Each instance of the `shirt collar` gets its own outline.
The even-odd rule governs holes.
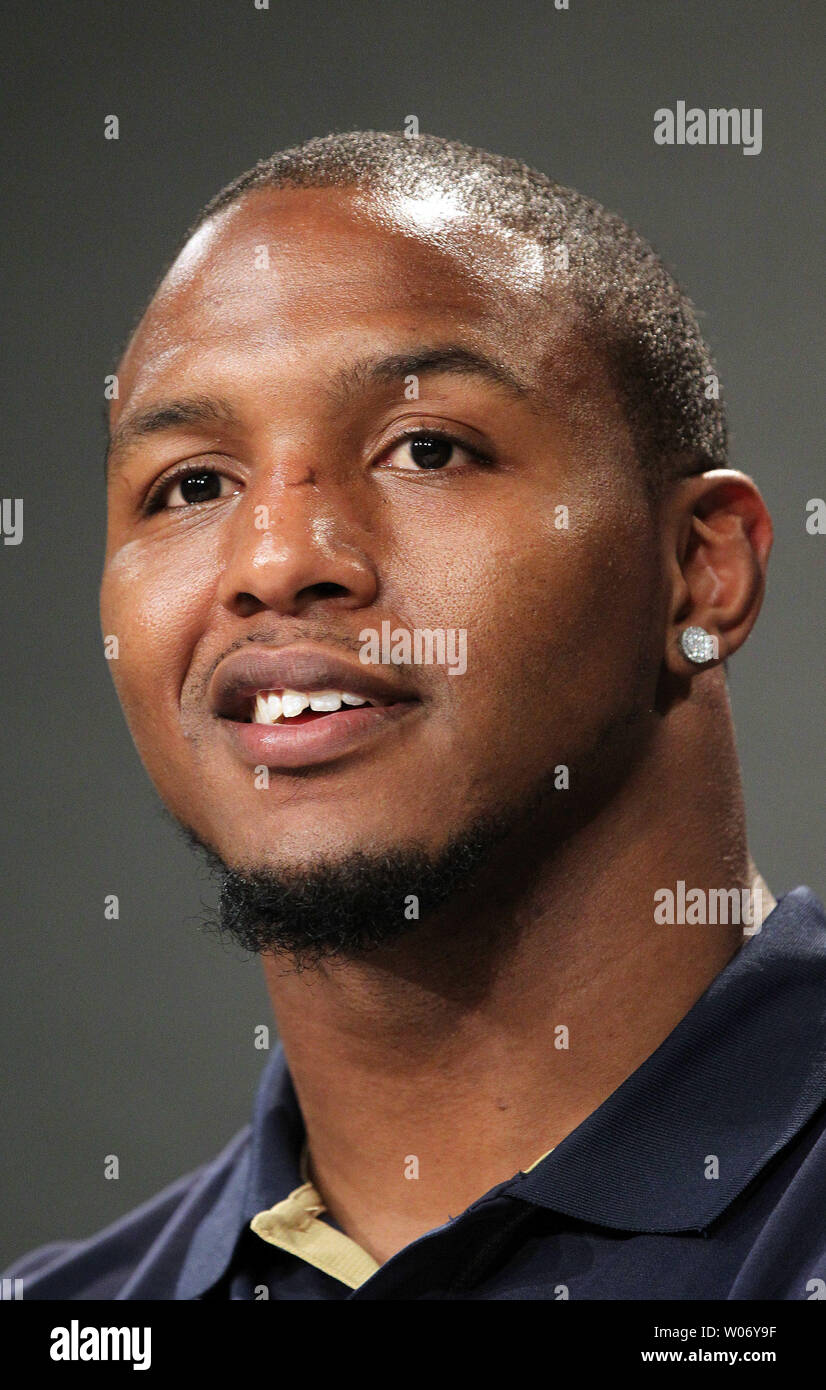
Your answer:
[[[656,1051],[602,1104],[533,1168],[500,1190],[583,1221],[629,1231],[669,1233],[704,1229],[738,1196],[767,1163],[799,1132],[826,1098],[826,917],[822,906],[808,888],[798,888],[782,897],[757,934],[749,938]]]
[[[584,1221],[630,1231],[671,1233],[706,1228],[797,1133],[826,1097],[826,914],[810,889],[798,888],[782,897],[757,934],[750,937],[663,1043],[603,1104],[532,1168],[493,1190]],[[223,1192],[196,1232],[178,1279],[176,1298],[196,1299],[221,1278],[250,1219],[299,1186],[304,1124],[280,1042],[263,1072],[257,1093],[249,1146],[230,1174]]]
[[[305,1128],[280,1041],[262,1073],[256,1095],[249,1144],[231,1173],[218,1200],[199,1226],[189,1248],[177,1282],[176,1298],[180,1300],[196,1299],[217,1282],[227,1270],[239,1238],[253,1217],[301,1184],[300,1161]]]

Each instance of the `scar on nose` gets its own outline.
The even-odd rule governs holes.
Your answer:
[[[311,467],[307,469],[304,476],[296,480],[287,483],[286,486],[291,487],[299,487],[307,484],[314,485],[316,481],[315,470]]]

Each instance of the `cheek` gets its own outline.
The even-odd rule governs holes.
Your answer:
[[[203,630],[215,585],[217,557],[211,547],[205,555],[202,537],[198,545],[153,545],[151,541],[133,541],[107,556],[101,588],[101,620],[104,636],[118,637],[118,659],[110,663],[115,684],[134,734],[150,715],[155,728],[159,716],[177,719],[179,694],[199,632]]]
[[[468,671],[481,671],[493,686],[501,664],[524,667],[526,674],[546,670],[553,654],[563,644],[587,659],[583,638],[603,653],[621,646],[623,631],[639,630],[639,605],[652,585],[654,548],[646,542],[647,518],[642,510],[605,501],[604,508],[568,494],[567,512],[557,512],[557,500],[516,497],[511,506],[500,506],[494,515],[463,516],[454,523],[431,518],[417,530],[417,544],[404,549],[402,562],[394,566],[393,592],[387,591],[392,607],[413,624],[467,629]],[[621,630],[614,642],[610,635],[618,622]]]
[[[415,576],[406,576],[405,593],[416,595],[416,613],[408,618],[414,625],[464,628],[467,633],[467,673],[441,679],[447,719],[440,732],[445,757],[463,743],[467,756],[457,760],[469,772],[475,766],[480,776],[532,775],[543,760],[574,761],[613,717],[639,697],[639,650],[650,615],[656,548],[645,540],[650,523],[644,511],[626,499],[621,506],[604,495],[599,505],[571,495],[567,519],[555,511],[556,499],[539,508],[519,505],[502,509],[495,524],[476,527],[470,546],[466,528],[454,549],[442,533],[427,550]]]

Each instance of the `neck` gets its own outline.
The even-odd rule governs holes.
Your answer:
[[[380,1262],[520,1170],[528,1168],[576,1127],[656,1049],[742,945],[742,925],[657,925],[654,893],[662,889],[762,889],[762,916],[775,904],[749,858],[728,702],[721,681],[714,681],[663,720],[633,772],[609,803],[551,854],[514,836],[504,845],[477,888],[391,946],[357,963],[332,962],[298,975],[282,960],[265,957],[268,988],[307,1130],[312,1176],[333,1219]]]

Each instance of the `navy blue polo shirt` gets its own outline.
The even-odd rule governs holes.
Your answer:
[[[26,1299],[297,1300],[813,1299],[826,1297],[826,916],[808,888],[786,894],[666,1039],[614,1093],[537,1164],[493,1188],[456,1217],[412,1242],[355,1287],[254,1233],[249,1222],[300,1189],[304,1126],[281,1046],[273,1052],[260,1081],[253,1119],[218,1156],[90,1239],[43,1247],[17,1261],[3,1276],[22,1279]]]

